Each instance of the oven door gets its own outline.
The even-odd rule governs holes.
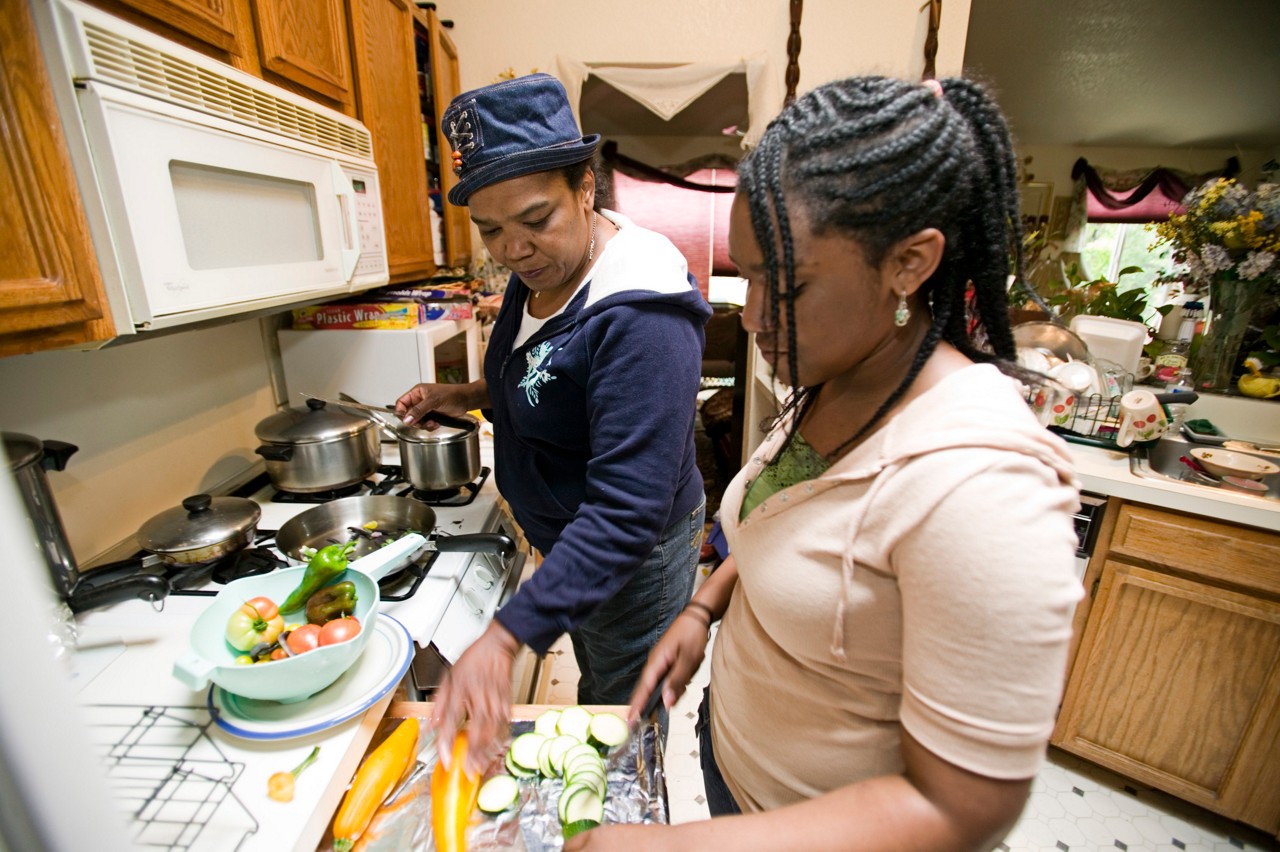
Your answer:
[[[108,85],[88,82],[77,92],[116,252],[135,325],[160,327],[167,317],[281,296],[347,292],[361,254],[359,212],[378,185],[372,174],[352,180],[337,159],[275,143],[252,129]]]
[[[1108,500],[1106,496],[1082,491],[1080,496],[1081,508],[1073,517],[1073,521],[1078,541],[1075,559],[1076,574],[1078,579],[1083,580],[1098,537]]]

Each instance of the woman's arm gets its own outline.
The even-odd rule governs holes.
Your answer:
[[[1031,789],[1031,779],[1010,781],[992,779],[972,774],[937,757],[904,732],[902,750],[906,766],[902,775],[878,777],[844,787],[820,797],[771,811],[668,826],[606,826],[580,834],[565,843],[566,852],[605,850],[663,850],[673,852],[727,848],[738,852],[817,849],[857,852],[974,852],[992,849],[1013,827]]]

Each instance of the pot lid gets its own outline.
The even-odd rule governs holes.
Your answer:
[[[478,429],[478,423],[470,418],[450,418],[461,425],[465,421],[470,421],[470,426],[440,424],[436,428],[431,430],[406,424],[398,426],[396,430],[397,437],[413,443],[447,443],[467,438]]]
[[[181,506],[163,511],[146,522],[139,531],[137,537],[142,548],[153,553],[179,553],[222,544],[248,533],[255,528],[262,511],[254,500],[238,497],[212,497],[207,494],[199,494],[184,499]]]
[[[374,423],[368,418],[348,413],[335,406],[331,408],[322,400],[308,399],[304,408],[289,408],[268,417],[258,423],[255,429],[257,438],[263,442],[281,444],[300,444],[324,442],[360,434],[374,427]]]

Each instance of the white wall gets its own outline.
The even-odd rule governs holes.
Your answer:
[[[492,83],[509,68],[522,75],[536,70],[554,74],[556,55],[588,62],[731,62],[762,52],[770,58],[780,98],[785,91],[786,43],[789,30],[789,4],[784,0],[649,0],[642,2],[559,0],[515,3],[510,0],[436,0],[439,17],[455,21],[450,34],[459,51],[461,84],[465,90]],[[918,0],[809,0],[804,5],[801,27],[800,92],[834,79],[857,74],[876,73],[919,78],[928,19]],[[969,0],[949,0],[943,6],[937,62],[939,76],[960,73],[969,14]]]
[[[48,477],[77,562],[86,562],[128,537],[157,512],[179,505],[183,498],[243,477],[259,457],[254,454],[256,423],[275,411],[267,359],[256,319],[205,330],[185,332],[94,351],[62,351],[0,358],[0,430],[71,442],[80,448],[63,472],[49,472]]]

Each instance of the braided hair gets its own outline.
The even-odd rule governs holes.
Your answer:
[[[919,290],[930,306],[931,324],[904,379],[864,425],[832,453],[832,459],[868,433],[905,394],[943,339],[972,360],[1009,367],[1017,356],[1007,314],[1006,280],[1012,266],[1021,280],[1023,260],[1015,159],[1008,127],[997,106],[980,84],[957,78],[943,80],[941,98],[928,86],[891,78],[861,77],[826,84],[803,95],[772,121],[757,146],[738,166],[738,187],[747,196],[754,235],[764,257],[772,323],[776,329],[780,312],[785,311],[788,352],[797,352],[794,301],[796,292],[795,255],[789,205],[801,207],[814,234],[846,236],[859,242],[872,266],[879,266],[895,243],[926,228],[937,228],[946,238],[940,265]],[[779,418],[794,412],[791,438],[820,388],[799,386],[796,358],[789,358],[789,383],[793,390]],[[972,286],[978,321],[991,349],[975,346],[966,322],[966,292]]]

